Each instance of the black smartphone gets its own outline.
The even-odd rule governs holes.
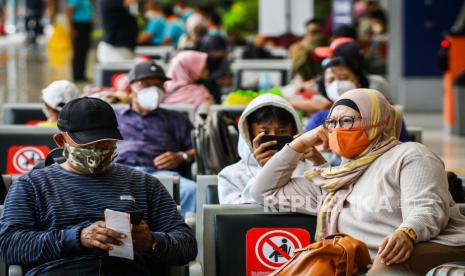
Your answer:
[[[139,225],[141,222],[143,218],[144,212],[143,210],[134,210],[136,211],[131,211],[127,212],[130,214],[130,220],[131,224],[135,225]]]
[[[278,151],[282,149],[286,144],[292,142],[294,138],[293,137],[293,136],[272,135],[271,135],[264,135],[260,140],[260,144],[262,144],[271,141],[277,141],[277,144],[271,146],[266,149],[268,150],[274,150]]]

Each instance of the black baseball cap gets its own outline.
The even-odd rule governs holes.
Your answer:
[[[133,82],[147,78],[152,77],[158,78],[166,81],[167,80],[171,80],[165,74],[165,73],[162,67],[155,62],[153,61],[146,61],[138,63],[130,70],[130,71],[128,75],[129,83],[133,83]]]
[[[57,124],[59,130],[67,133],[76,144],[83,145],[93,143],[104,140],[124,140],[118,129],[118,123],[113,108],[107,103],[100,99],[87,97],[83,97],[71,101],[66,104],[60,112]]]
[[[363,63],[364,57],[362,53],[360,44],[354,41],[352,42],[345,43],[334,49],[332,58],[333,57],[341,57],[352,61],[359,64]]]

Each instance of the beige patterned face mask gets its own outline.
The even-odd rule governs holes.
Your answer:
[[[63,155],[72,166],[79,171],[84,174],[97,174],[101,173],[110,165],[113,160],[117,155],[117,151],[116,147],[105,149],[90,149],[74,147],[66,143],[64,145]]]

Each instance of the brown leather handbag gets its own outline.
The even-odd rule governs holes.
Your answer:
[[[295,250],[294,255],[288,262],[270,275],[277,275],[281,276],[290,275],[294,276],[299,275],[323,276],[334,275],[340,276],[345,275],[358,275],[360,271],[365,269],[367,265],[371,263],[371,259],[366,244],[347,235],[343,234],[336,234],[327,237],[320,241],[311,244],[304,248]]]

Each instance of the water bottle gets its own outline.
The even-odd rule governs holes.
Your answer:
[[[259,90],[262,91],[266,91],[274,87],[273,83],[272,83],[270,75],[267,73],[260,73],[258,85]]]

